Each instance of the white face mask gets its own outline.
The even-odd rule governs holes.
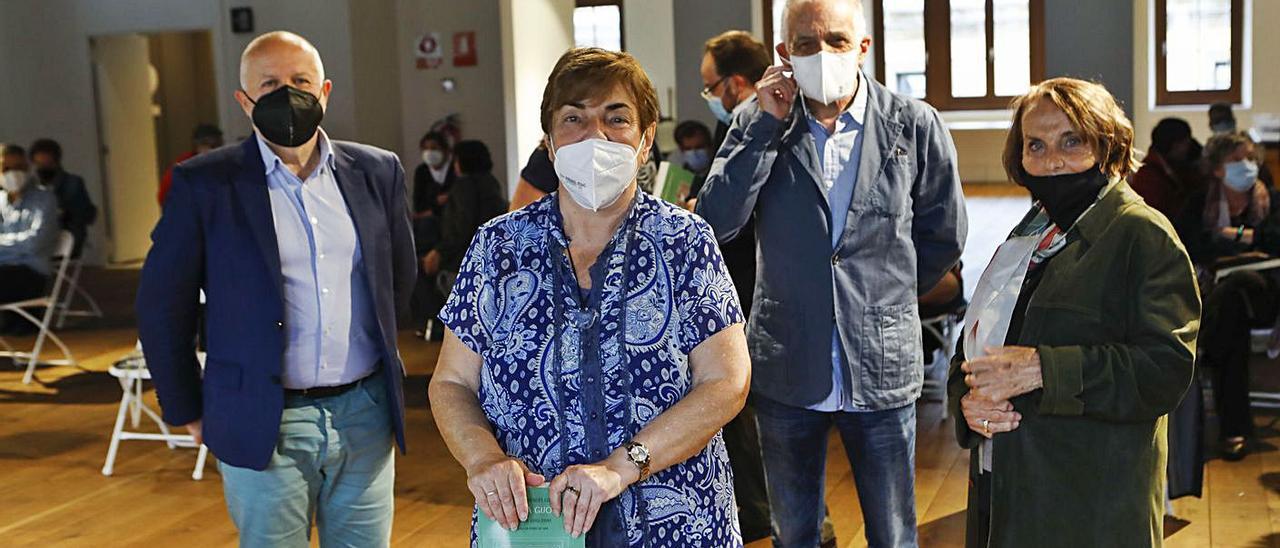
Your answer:
[[[835,53],[824,51],[809,56],[793,56],[790,61],[798,86],[805,97],[827,104],[852,96],[856,92],[859,79],[858,54],[856,50],[842,53]]]
[[[23,191],[27,185],[29,180],[29,175],[25,172],[16,170],[12,170],[3,173],[3,175],[0,179],[0,186],[2,186],[4,191],[11,193],[19,193]]]
[[[445,156],[443,151],[439,150],[424,150],[422,153],[422,158],[424,163],[433,168],[438,168],[445,162]]]
[[[1243,193],[1251,189],[1258,179],[1259,170],[1258,166],[1255,162],[1246,160],[1225,163],[1225,168],[1224,183],[1234,191]]]
[[[575,202],[583,208],[595,211],[611,206],[635,179],[638,168],[638,151],[643,149],[645,140],[642,136],[639,150],[628,145],[601,139],[590,139],[556,148],[551,144],[555,151],[554,167],[561,184]]]

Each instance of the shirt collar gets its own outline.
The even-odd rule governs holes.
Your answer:
[[[281,166],[283,162],[270,147],[261,135],[255,132],[255,134],[264,165],[264,171],[266,175],[270,176],[272,172]],[[321,155],[321,165],[325,165],[331,169],[336,169],[336,164],[333,152],[332,144],[323,129],[318,129],[319,138],[317,142],[317,146]]]
[[[853,99],[843,113],[838,117],[836,133],[843,131],[851,122],[862,128],[865,124],[868,99],[868,80],[859,70],[858,75],[859,81]],[[806,100],[801,100],[800,103],[806,118],[812,122],[817,122],[810,113]]]
[[[441,168],[436,168],[427,163],[426,165],[430,174],[440,185],[445,183],[449,173],[449,170],[452,169],[452,159],[450,156],[444,163]]]
[[[750,97],[746,99],[739,102],[731,111],[731,117],[736,118],[740,111],[749,105],[757,101],[757,95],[753,92]]]

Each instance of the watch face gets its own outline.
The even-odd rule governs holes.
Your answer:
[[[631,459],[636,462],[646,462],[649,458],[648,450],[642,445],[632,445],[628,450],[628,453]]]

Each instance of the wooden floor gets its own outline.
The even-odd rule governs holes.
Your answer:
[[[190,480],[194,450],[168,450],[160,443],[139,441],[122,443],[113,478],[100,475],[120,394],[117,383],[105,373],[109,363],[131,350],[135,337],[129,312],[67,329],[65,338],[82,363],[82,369],[52,368],[39,370],[37,384],[22,386],[20,373],[0,361],[0,546],[233,546],[236,538],[222,502],[219,475],[211,464],[203,481]],[[407,337],[400,344],[409,369],[407,426],[410,453],[397,459],[396,512],[393,539],[397,546],[465,546],[471,502],[462,469],[450,458],[433,423],[424,389],[435,358],[437,346]],[[1168,537],[1166,544],[1173,547],[1237,546],[1280,547],[1280,453],[1274,449],[1280,433],[1271,427],[1273,416],[1262,416],[1265,450],[1235,464],[1214,459],[1207,465],[1205,498],[1175,501],[1176,514],[1190,521]],[[917,503],[922,547],[963,546],[967,456],[952,440],[950,422],[939,420],[939,404],[927,402],[920,407],[917,449]],[[832,437],[826,491],[841,546],[865,546],[853,480],[837,437]],[[129,310],[134,272],[125,271],[98,271],[94,290],[107,310]]]

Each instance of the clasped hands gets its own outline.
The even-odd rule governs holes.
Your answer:
[[[639,479],[639,470],[629,462],[620,462],[616,454],[603,461],[592,464],[570,466],[562,473],[551,480],[549,487],[552,514],[563,517],[565,530],[576,538],[587,532],[591,527],[602,505],[620,495],[625,488]],[[530,516],[525,487],[541,487],[548,482],[544,476],[530,472],[526,465],[517,459],[504,456],[477,466],[475,471],[468,470],[468,486],[482,512],[506,529],[513,531]]]
[[[1043,383],[1039,355],[1035,348],[1016,346],[986,347],[986,355],[962,363],[961,368],[966,374],[964,380],[970,390],[960,399],[961,410],[970,429],[989,439],[997,433],[1013,431],[1020,425],[1021,414],[1014,411],[1010,399],[1042,387]]]

